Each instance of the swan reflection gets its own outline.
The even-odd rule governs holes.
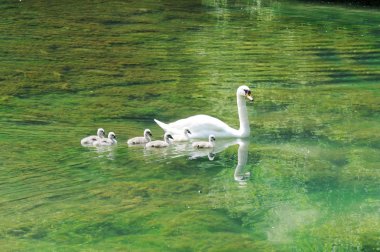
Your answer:
[[[244,169],[247,163],[248,158],[248,154],[249,142],[247,139],[219,139],[212,150],[207,150],[209,151],[204,150],[202,151],[196,150],[192,152],[190,158],[193,159],[201,157],[208,156],[209,160],[213,160],[215,158],[216,154],[223,151],[231,146],[235,145],[239,145],[238,152],[238,161],[237,165],[235,169],[234,176],[235,181],[240,182],[238,183],[244,184],[246,180],[250,177],[250,173],[244,173]]]
[[[250,176],[249,172],[244,172],[244,169],[247,163],[248,158],[249,140],[247,139],[235,139],[217,139],[214,148],[204,149],[194,149],[191,142],[177,142],[172,144],[167,148],[146,148],[142,146],[143,150],[144,156],[149,158],[152,162],[156,162],[158,159],[175,158],[187,156],[191,159],[196,159],[206,157],[211,161],[213,161],[217,155],[219,153],[230,147],[235,145],[239,145],[238,150],[237,156],[238,158],[236,167],[234,173],[234,180],[238,182],[242,185],[244,185]]]

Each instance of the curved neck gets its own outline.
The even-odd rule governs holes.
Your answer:
[[[239,181],[237,182],[243,181],[245,176],[244,169],[247,163],[248,155],[248,150],[249,142],[245,141],[243,141],[239,143],[238,156],[238,163],[235,169],[234,176],[235,181]]]
[[[240,126],[239,130],[239,135],[242,137],[248,137],[250,133],[250,127],[248,119],[248,113],[247,111],[245,98],[242,96],[237,94],[237,101],[238,111]]]

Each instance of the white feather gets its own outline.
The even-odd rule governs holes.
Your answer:
[[[237,137],[242,138],[248,137],[250,133],[249,121],[248,120],[248,115],[246,107],[245,96],[250,100],[253,100],[250,89],[246,86],[240,86],[236,92],[238,113],[239,115],[240,126],[239,130],[232,128],[222,121],[214,117],[206,115],[196,115],[167,124],[155,119],[153,120],[166,132],[168,132],[174,135],[182,135],[185,128],[189,129],[192,133],[190,137],[193,138],[203,138],[207,137],[211,134],[219,138]]]

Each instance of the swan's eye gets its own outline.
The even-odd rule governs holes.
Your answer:
[[[245,95],[251,95],[251,91],[249,90],[243,90],[245,91]]]

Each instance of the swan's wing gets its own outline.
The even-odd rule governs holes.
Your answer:
[[[230,127],[225,123],[218,119],[207,115],[196,115],[167,124],[161,122],[157,120],[155,120],[158,125],[166,132],[170,132],[174,134],[183,134],[183,129],[188,128],[191,132],[190,138],[207,138],[210,134],[214,134],[216,137],[221,136],[225,137],[226,136],[234,136],[236,133],[238,131]]]

